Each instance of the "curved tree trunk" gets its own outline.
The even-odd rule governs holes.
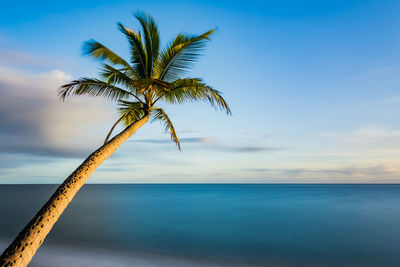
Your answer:
[[[55,223],[69,203],[97,167],[106,159],[125,141],[138,129],[148,121],[150,115],[145,115],[144,117],[128,127],[94,152],[59,186],[55,192],[35,216],[18,235],[9,247],[3,253],[0,257],[0,266],[27,266],[36,252]]]

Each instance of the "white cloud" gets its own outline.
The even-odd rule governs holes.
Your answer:
[[[2,151],[21,152],[54,155],[81,155],[92,150],[101,143],[101,137],[95,134],[95,128],[101,123],[110,119],[107,106],[97,100],[84,97],[67,99],[64,103],[58,99],[57,90],[62,84],[71,80],[72,76],[60,70],[57,70],[37,74],[21,70],[4,67],[0,67],[0,147]]]

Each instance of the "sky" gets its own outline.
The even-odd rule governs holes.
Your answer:
[[[158,122],[149,123],[142,128],[97,169],[88,182],[93,183],[400,183],[400,26],[400,2],[395,0],[356,0],[208,1],[10,1],[3,3],[0,12],[0,183],[61,183],[89,154],[100,146],[117,116],[116,104],[100,98],[74,97],[62,102],[56,97],[59,86],[79,77],[98,76],[99,62],[82,55],[83,42],[94,38],[124,57],[129,59],[128,42],[117,28],[117,21],[137,31],[139,26],[132,13],[142,10],[154,16],[159,26],[163,43],[167,42],[180,32],[199,34],[217,28],[206,51],[187,76],[202,78],[216,89],[222,91],[232,110],[231,117],[205,103],[192,103],[179,106],[163,105],[173,121],[182,145],[182,151],[178,150]]]

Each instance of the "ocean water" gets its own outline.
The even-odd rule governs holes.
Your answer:
[[[84,186],[61,217],[39,250],[30,266],[248,266],[400,266],[400,185],[252,185],[248,184],[230,185],[200,184],[140,185],[91,185]],[[0,250],[3,250],[55,190],[57,185],[0,185]]]

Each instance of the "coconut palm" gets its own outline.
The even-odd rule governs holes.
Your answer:
[[[84,45],[84,53],[98,59],[102,62],[102,68],[99,79],[95,78],[80,78],[62,86],[59,91],[60,98],[64,100],[71,95],[85,95],[103,97],[117,102],[118,106],[119,118],[114,124],[108,134],[103,145],[94,152],[59,186],[55,192],[35,216],[18,235],[12,243],[3,253],[0,258],[0,266],[26,266],[30,261],[55,223],[74,196],[98,166],[107,158],[126,140],[149,120],[159,120],[165,125],[165,131],[169,131],[171,138],[180,150],[180,143],[174,127],[170,119],[164,110],[156,105],[160,102],[178,104],[202,100],[210,103],[213,107],[220,108],[230,114],[230,108],[219,92],[205,83],[199,78],[182,78],[185,73],[201,54],[214,30],[208,31],[200,35],[178,34],[173,41],[161,48],[159,33],[157,25],[152,17],[142,12],[138,12],[134,15],[141,25],[141,31],[136,32],[118,23],[118,29],[128,38],[130,49],[130,63],[102,44],[93,40],[87,41]],[[126,127],[111,139],[112,132],[118,124],[122,124]]]

